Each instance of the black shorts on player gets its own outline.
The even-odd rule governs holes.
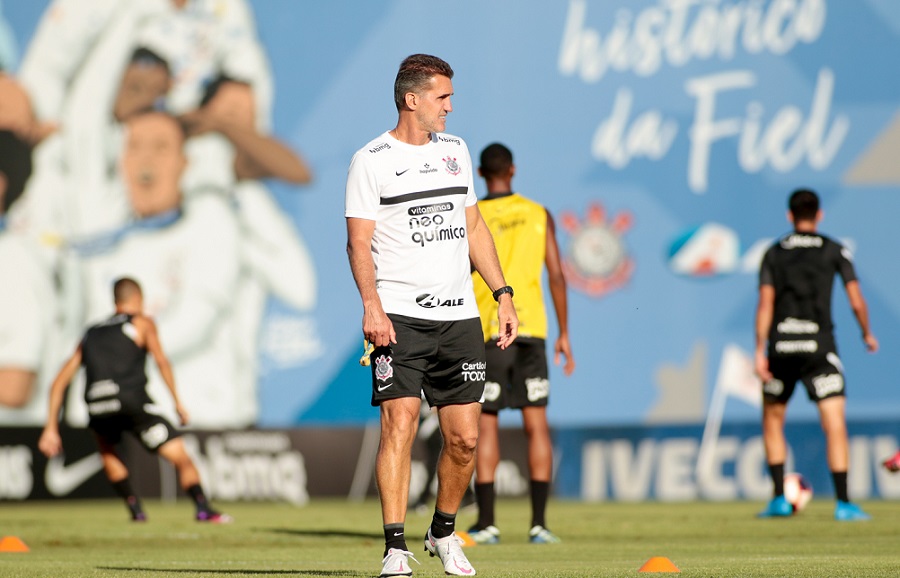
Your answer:
[[[486,362],[481,323],[478,318],[454,321],[434,321],[389,314],[396,336],[397,343],[386,347],[377,347],[370,355],[372,374],[372,406],[378,406],[382,401],[404,397],[419,397],[423,394],[431,407],[483,401]]]
[[[817,403],[825,399],[845,395],[845,383],[841,364],[834,347],[820,347],[816,353],[808,355],[774,355],[770,353],[769,368],[773,375],[773,379],[763,385],[764,400],[771,403],[787,403],[794,391],[797,381],[801,381],[806,388],[809,399]]]
[[[485,386],[485,398],[482,411],[486,413],[496,413],[505,408],[541,407],[548,405],[549,395],[548,368],[545,339],[529,337],[519,337],[513,344],[503,351],[492,341],[485,345],[487,364],[487,374]]]
[[[142,410],[137,411],[115,413],[107,415],[91,417],[89,428],[106,444],[113,446],[119,443],[124,432],[131,432],[148,451],[155,452],[165,443],[180,436],[180,432],[174,428],[170,422],[162,416]]]

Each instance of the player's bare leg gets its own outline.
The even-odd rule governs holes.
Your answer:
[[[196,509],[196,517],[197,521],[222,524],[233,521],[229,515],[220,513],[211,507],[201,487],[199,473],[193,461],[188,454],[181,438],[174,438],[161,445],[157,450],[158,454],[172,464],[176,470],[180,485],[194,501]]]
[[[837,502],[835,510],[835,518],[840,521],[863,521],[871,518],[861,508],[850,502],[848,492],[847,475],[849,464],[849,446],[845,415],[846,401],[842,395],[821,400],[818,404],[821,424],[826,440],[827,457],[833,480]]]
[[[827,457],[829,467],[832,472],[847,472],[849,463],[849,449],[845,415],[845,409],[846,405],[844,397],[832,397],[818,402],[821,426],[826,438]]]
[[[387,400],[381,403],[381,437],[376,462],[376,483],[381,501],[383,520],[385,524],[404,523],[407,508],[411,462],[411,449],[417,433],[420,399],[410,397]]]
[[[496,472],[500,459],[501,452],[499,438],[498,413],[482,412],[479,418],[479,434],[476,455],[475,484],[475,496],[478,508],[478,519],[468,530],[469,537],[479,544],[497,544],[500,540],[500,533],[495,523],[495,489],[494,484]]]
[[[500,460],[500,446],[499,441],[498,414],[482,412],[479,418],[479,429],[476,456],[476,462],[475,479],[477,484],[493,483],[497,466]]]
[[[784,466],[787,456],[787,446],[784,431],[786,412],[786,403],[764,402],[763,407],[762,427],[763,439],[769,471],[774,487],[774,496],[765,509],[757,515],[761,517],[785,517],[793,514],[793,508],[784,497]]]
[[[528,444],[528,458],[530,477],[532,515],[530,537],[532,543],[557,543],[561,540],[547,529],[546,516],[546,507],[549,496],[553,465],[552,444],[545,406],[535,406],[522,408],[523,424]]]
[[[462,540],[455,535],[455,521],[459,506],[475,470],[479,419],[482,404],[475,402],[466,404],[458,404],[439,407],[438,413],[444,444],[438,463],[438,490],[434,516],[425,538],[425,548],[431,556],[438,556],[448,575],[474,575],[475,571],[460,547]]]
[[[787,456],[787,451],[786,440],[784,434],[784,429],[786,414],[786,404],[782,403],[774,403],[766,402],[763,406],[763,416],[762,423],[763,439],[768,464],[784,464]]]
[[[105,475],[112,485],[117,494],[124,500],[133,521],[145,521],[147,517],[142,508],[141,502],[131,486],[128,469],[119,457],[113,445],[108,443],[101,438],[96,437]]]

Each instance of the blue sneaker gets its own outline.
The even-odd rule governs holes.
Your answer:
[[[494,545],[500,543],[500,531],[495,525],[491,525],[480,529],[474,526],[468,530],[468,536],[475,542],[480,545]]]
[[[858,506],[850,502],[846,502],[838,500],[836,505],[834,514],[835,520],[842,521],[866,521],[871,519],[871,516],[867,514]]]
[[[561,539],[544,527],[537,524],[536,526],[532,527],[529,533],[529,542],[533,544],[551,544],[560,543]]]
[[[769,502],[765,510],[757,514],[757,517],[763,518],[778,517],[788,517],[793,515],[794,511],[793,507],[786,499],[783,495],[774,498]]]

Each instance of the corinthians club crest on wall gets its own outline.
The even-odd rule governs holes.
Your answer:
[[[604,207],[599,203],[592,203],[588,208],[586,217],[582,219],[572,212],[563,212],[561,216],[561,224],[570,237],[562,261],[562,266],[568,282],[576,289],[593,297],[599,297],[623,286],[630,280],[634,267],[633,259],[627,254],[627,249],[623,241],[623,236],[631,227],[633,219],[630,213],[620,212],[608,221]]]

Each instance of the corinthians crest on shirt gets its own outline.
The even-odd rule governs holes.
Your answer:
[[[461,169],[456,159],[456,158],[448,156],[442,159],[446,164],[446,169],[449,174],[453,175],[457,175],[460,173]]]
[[[382,381],[386,381],[392,377],[393,373],[393,369],[391,365],[392,358],[386,355],[382,355],[375,359],[374,373],[377,379]]]

